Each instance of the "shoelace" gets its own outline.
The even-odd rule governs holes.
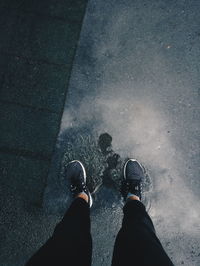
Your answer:
[[[128,182],[124,182],[123,184],[122,182],[122,187],[121,191],[124,193],[128,193],[129,191],[133,192],[133,190],[137,191],[141,193],[143,188],[142,183],[143,182],[133,182],[135,183]]]
[[[75,185],[71,184],[70,189],[71,187],[71,192],[74,194],[80,192],[78,191],[82,192],[81,191],[87,192],[86,185],[84,182],[80,182],[82,183],[78,183]]]

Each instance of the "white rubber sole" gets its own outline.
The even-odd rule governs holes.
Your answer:
[[[74,160],[68,163],[70,164],[76,162],[78,162],[81,166],[83,171],[84,181],[85,183],[86,181],[86,171],[84,165],[78,160]]]
[[[91,208],[93,204],[93,200],[90,192],[89,193],[89,204],[90,208]]]
[[[83,172],[84,181],[86,184],[86,171],[84,165],[78,160],[74,160],[72,161],[68,164],[72,163],[77,162],[81,165]],[[88,195],[89,199],[89,203],[90,209],[92,207],[93,201],[90,191]]]

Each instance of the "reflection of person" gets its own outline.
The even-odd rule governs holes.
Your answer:
[[[62,221],[56,227],[52,237],[48,240],[44,246],[39,249],[28,262],[25,266],[38,265],[50,265],[87,266],[91,265],[92,253],[92,240],[90,232],[90,208],[92,205],[92,197],[86,185],[86,174],[85,169],[81,162],[77,161],[73,161],[68,164],[66,174],[71,183],[71,190],[75,198],[70,207],[67,211]],[[122,195],[125,200],[125,205],[123,209],[124,215],[122,227],[117,236],[114,248],[112,263],[113,266],[119,265],[122,266],[140,265],[165,266],[173,265],[163,248],[158,238],[157,238],[153,224],[145,209],[145,206],[141,203],[142,185],[142,180],[144,176],[143,170],[141,166],[136,160],[131,159],[126,162],[124,169],[124,175],[122,183]]]

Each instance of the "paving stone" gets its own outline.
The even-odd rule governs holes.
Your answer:
[[[53,150],[60,122],[60,117],[59,115],[43,111],[39,111],[28,108],[19,105],[15,105],[0,103],[0,114],[1,118],[0,123],[1,132],[0,145],[0,149],[2,146],[5,151],[5,146],[12,150],[21,150],[25,153],[29,154],[36,153],[41,153],[40,157],[50,156]]]
[[[5,69],[7,66],[7,56],[6,56],[2,54],[0,54],[0,92],[3,86],[5,75]],[[1,100],[1,95],[0,98]]]
[[[24,1],[25,0],[1,0],[0,5],[0,7],[4,7],[11,8],[15,9],[20,7]]]
[[[17,17],[16,18],[16,13],[11,10],[3,9],[5,8],[0,8],[0,32],[1,36],[0,47],[0,51],[4,50],[5,51],[9,51],[11,47],[11,41],[13,34],[13,30]]]
[[[66,22],[32,14],[27,13],[27,14],[19,12],[18,18],[16,23],[15,34],[12,41],[12,49],[15,54],[34,59],[35,60],[44,61],[48,63],[61,64],[72,64],[74,54],[79,36],[80,30],[80,23],[75,23],[71,24]]]
[[[4,101],[13,102],[32,106],[36,108],[48,109],[49,111],[61,113],[63,108],[64,99],[70,73],[70,65],[62,66],[63,67],[46,64],[40,64],[34,61],[31,61],[17,56],[9,58],[9,62],[7,68],[0,67],[0,73],[3,72],[2,80],[3,84],[0,93],[0,99]]]
[[[19,156],[2,153],[0,151],[0,166],[1,182],[0,180],[1,186],[1,195],[9,192],[9,194],[13,196],[18,195],[24,200],[28,201],[32,204],[41,203],[44,188],[48,172],[50,162],[34,159],[26,158],[22,156]],[[6,197],[2,197],[2,198],[6,203]],[[1,204],[3,203],[1,200]]]
[[[54,0],[46,0],[40,1],[31,0],[27,1],[24,1],[21,7],[22,9],[31,11],[32,12],[38,12],[43,14],[47,14],[53,16],[62,18],[67,19],[79,21],[81,22],[83,17],[86,6],[88,1],[86,0],[67,0],[69,1],[63,0],[58,0],[60,1]]]

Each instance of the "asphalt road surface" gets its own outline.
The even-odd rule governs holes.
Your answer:
[[[47,212],[54,214],[62,214],[70,201],[65,185],[64,170],[66,163],[72,159],[81,159],[85,164],[89,174],[91,189],[98,187],[92,212],[92,229],[94,245],[93,266],[108,265],[111,260],[114,240],[121,223],[122,216],[120,196],[118,192],[118,183],[123,162],[127,157],[136,158],[143,164],[147,173],[147,183],[145,195],[145,200],[161,241],[175,265],[186,265],[195,266],[200,265],[200,252],[199,248],[200,230],[199,222],[200,218],[199,191],[200,187],[199,170],[199,107],[200,77],[199,69],[200,47],[200,19],[199,15],[200,3],[194,0],[190,1],[154,0],[150,1],[114,0],[91,0],[88,6],[73,69],[56,150],[44,198],[44,207]],[[105,137],[103,141],[107,152],[99,147],[99,138],[101,134]],[[111,166],[108,165],[108,157],[111,161]]]

